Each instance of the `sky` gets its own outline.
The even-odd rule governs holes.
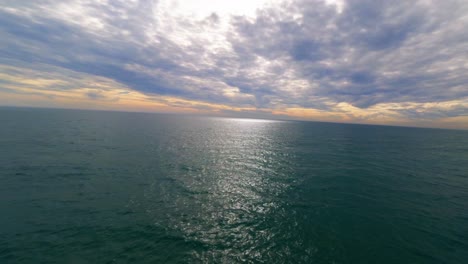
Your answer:
[[[173,1],[165,0],[34,0],[0,0],[0,105],[154,112],[189,113],[220,116],[291,119],[337,122],[458,128],[468,129],[468,0],[385,1],[381,0],[226,0]]]

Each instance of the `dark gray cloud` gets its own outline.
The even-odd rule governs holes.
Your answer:
[[[356,106],[364,108],[380,103],[413,101],[414,102],[426,102],[450,100],[468,97],[468,75],[466,75],[468,55],[468,37],[467,1],[446,1],[442,3],[432,3],[420,1],[349,1],[340,14],[334,7],[312,1],[300,1],[280,10],[265,10],[253,22],[242,18],[236,21],[236,27],[241,37],[232,41],[238,50],[247,54],[254,53],[269,59],[281,59],[287,62],[285,67],[293,67],[311,83],[318,83],[318,87],[312,93],[339,102],[348,102]],[[294,21],[293,16],[301,17]]]
[[[257,11],[257,16],[223,16],[214,12],[203,18],[194,18],[177,14],[159,1],[93,1],[77,0],[64,3],[60,1],[5,1],[0,1],[0,56],[11,64],[38,63],[109,78],[146,94],[167,95],[235,106],[249,106],[261,108],[301,107],[328,110],[343,102],[364,109],[383,103],[467,101],[468,94],[468,2],[460,0],[435,1],[389,1],[355,0],[346,2],[341,10],[322,1],[310,0],[285,1]],[[457,108],[451,112],[435,113],[435,116],[467,115],[466,108]],[[398,112],[409,117],[417,116],[409,110]]]

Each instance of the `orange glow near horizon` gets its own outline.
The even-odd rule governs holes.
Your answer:
[[[235,113],[259,113],[269,115],[272,119],[276,118],[334,122],[357,123],[443,127],[468,129],[468,116],[442,118],[431,120],[415,122],[404,118],[394,110],[406,107],[416,108],[420,111],[437,107],[442,109],[456,106],[467,102],[459,101],[453,101],[441,103],[430,103],[380,104],[364,109],[359,108],[347,103],[338,103],[326,111],[318,109],[297,107],[269,108],[260,109],[249,106],[237,106],[186,99],[172,96],[165,96],[145,94],[132,89],[112,80],[100,77],[87,75],[76,78],[71,78],[57,74],[45,77],[37,73],[31,74],[30,70],[1,65],[0,68],[14,68],[17,72],[23,70],[23,74],[11,75],[4,73],[0,73],[1,78],[8,81],[0,91],[0,105],[31,107],[73,108],[99,110],[149,112],[181,113],[200,114],[218,116],[231,116],[235,117]],[[40,76],[35,78],[27,76]]]

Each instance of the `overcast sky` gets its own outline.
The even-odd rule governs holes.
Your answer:
[[[303,119],[307,120],[468,128],[468,0],[381,1],[375,0],[323,1],[313,0],[297,1],[239,0],[233,1],[203,0],[199,1],[103,0],[96,1],[80,0],[59,1],[53,0],[0,0],[0,105],[54,107],[165,112],[180,112],[249,117]]]

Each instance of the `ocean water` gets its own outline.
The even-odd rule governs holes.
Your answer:
[[[467,263],[468,257],[468,131],[302,122],[197,117],[165,114],[154,114],[11,108],[1,108],[0,113],[0,263],[331,263]]]

